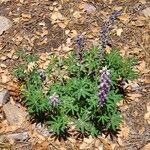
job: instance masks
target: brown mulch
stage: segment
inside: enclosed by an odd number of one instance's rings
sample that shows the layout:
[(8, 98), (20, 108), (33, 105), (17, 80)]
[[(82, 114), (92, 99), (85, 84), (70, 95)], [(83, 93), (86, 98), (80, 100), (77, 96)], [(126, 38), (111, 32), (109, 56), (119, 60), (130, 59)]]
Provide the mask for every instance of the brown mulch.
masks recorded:
[[(69, 51), (75, 47), (74, 41), (77, 35), (84, 32), (86, 39), (86, 47), (89, 47), (93, 44), (99, 44), (99, 36), (100, 28), (107, 17), (114, 9), (119, 9), (123, 10), (123, 13), (112, 28), (110, 35), (110, 41), (112, 46), (120, 49), (121, 53), (124, 55), (131, 55), (139, 59), (139, 63), (136, 69), (138, 69), (140, 73), (140, 77), (136, 82), (138, 85), (137, 90), (131, 90), (133, 94), (137, 94), (142, 95), (138, 97), (131, 95), (132, 101), (126, 104), (122, 104), (120, 107), (124, 118), (124, 125), (122, 128), (121, 135), (112, 142), (111, 142), (109, 138), (100, 137), (96, 139), (92, 139), (76, 140), (72, 138), (65, 141), (53, 141), (53, 139), (45, 139), (38, 135), (36, 136), (30, 133), (30, 138), (35, 142), (13, 143), (12, 145), (12, 149), (34, 149), (70, 150), (84, 149), (94, 150), (103, 149), (109, 150), (113, 149), (120, 150), (139, 150), (147, 144), (150, 143), (150, 126), (144, 117), (147, 112), (147, 106), (150, 101), (149, 87), (150, 83), (150, 78), (148, 70), (150, 66), (149, 56), (150, 58), (150, 17), (145, 17), (142, 12), (142, 10), (150, 6), (150, 2), (145, 0), (118, 0), (120, 1), (112, 0), (108, 1), (100, 0), (89, 1), (69, 0), (54, 1), (46, 0), (11, 0), (6, 2), (0, 3), (0, 15), (4, 16), (13, 21), (13, 26), (8, 30), (3, 33), (0, 37), (0, 75), (3, 74), (9, 78), (6, 81), (0, 80), (0, 87), (8, 87), (11, 91), (10, 80), (15, 80), (12, 75), (12, 70), (18, 59), (14, 53), (18, 50), (22, 50), (28, 53), (35, 53), (40, 55), (46, 52), (51, 53), (55, 53), (58, 55), (66, 55)], [(85, 2), (97, 9), (91, 12), (83, 11)], [(121, 35), (117, 35), (118, 29), (122, 29)], [(108, 46), (105, 51), (110, 50)], [(19, 90), (19, 87), (14, 90)], [(96, 142), (100, 144), (95, 145)]]

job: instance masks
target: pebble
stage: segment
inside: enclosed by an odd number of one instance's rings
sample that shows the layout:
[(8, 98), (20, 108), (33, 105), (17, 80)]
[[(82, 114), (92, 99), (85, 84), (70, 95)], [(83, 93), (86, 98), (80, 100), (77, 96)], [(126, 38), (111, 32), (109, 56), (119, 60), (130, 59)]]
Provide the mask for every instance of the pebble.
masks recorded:
[(4, 16), (0, 16), (0, 34), (1, 36), (3, 32), (9, 29), (12, 25), (12, 21), (11, 21), (5, 17)]
[(145, 17), (150, 17), (150, 7), (148, 7), (141, 12), (143, 13)]
[(24, 111), (20, 108), (17, 106), (10, 103), (8, 103), (4, 105), (3, 108), (4, 113), (6, 117), (7, 121), (9, 124), (10, 125), (15, 126), (19, 125), (18, 126), (24, 123), (25, 120), (28, 113)]
[(6, 104), (9, 98), (9, 91), (5, 89), (1, 91), (0, 92), (0, 107), (5, 104)]
[(2, 139), (3, 137), (7, 139), (11, 139), (17, 141), (25, 141), (29, 139), (29, 137), (28, 132), (23, 132), (19, 133), (14, 133), (3, 135), (2, 134)]

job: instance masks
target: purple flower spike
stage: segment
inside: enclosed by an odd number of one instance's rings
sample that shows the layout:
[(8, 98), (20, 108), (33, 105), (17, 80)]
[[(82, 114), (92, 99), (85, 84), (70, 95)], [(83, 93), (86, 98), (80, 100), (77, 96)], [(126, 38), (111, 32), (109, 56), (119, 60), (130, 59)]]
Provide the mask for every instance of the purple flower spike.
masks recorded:
[(58, 105), (59, 101), (59, 97), (55, 92), (53, 95), (49, 97), (50, 102), (54, 107)]
[(100, 82), (98, 96), (98, 105), (101, 107), (103, 107), (104, 103), (105, 104), (108, 93), (110, 89), (111, 81), (109, 77), (109, 70), (108, 72), (107, 67), (102, 67), (104, 68), (100, 71), (101, 75), (100, 78)]
[[(107, 20), (104, 22), (102, 27), (101, 30), (100, 34), (101, 44), (102, 49), (105, 49), (108, 44), (109, 44), (109, 40), (108, 35), (110, 31), (111, 26), (112, 26), (117, 18), (121, 13), (121, 11), (116, 10), (115, 9), (109, 17), (108, 20)], [(104, 53), (103, 51), (102, 53)]]
[(77, 56), (80, 61), (82, 60), (82, 51), (84, 47), (84, 36), (82, 34), (78, 36), (76, 40), (77, 48)]

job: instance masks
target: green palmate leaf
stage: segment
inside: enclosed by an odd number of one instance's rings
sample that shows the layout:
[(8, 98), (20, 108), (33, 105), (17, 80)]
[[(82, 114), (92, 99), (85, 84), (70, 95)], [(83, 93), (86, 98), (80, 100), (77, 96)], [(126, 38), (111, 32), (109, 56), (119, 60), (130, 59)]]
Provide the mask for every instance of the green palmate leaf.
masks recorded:
[(114, 50), (113, 50), (108, 54), (106, 55), (105, 59), (105, 63), (109, 68), (111, 72), (111, 77), (113, 82), (111, 82), (115, 85), (116, 84), (118, 79), (121, 77), (125, 79), (135, 79), (137, 77), (137, 73), (133, 70), (133, 66), (138, 62), (135, 59), (131, 58), (123, 58), (118, 51)]
[(55, 116), (52, 117), (52, 121), (48, 121), (49, 126), (50, 125), (49, 127), (52, 131), (53, 129), (53, 131), (56, 135), (60, 135), (60, 134), (64, 133), (68, 123), (69, 123), (69, 119), (65, 114), (61, 114), (63, 115), (57, 116), (53, 117)]
[(112, 50), (109, 54), (106, 54), (105, 58), (105, 62), (109, 68), (114, 68), (115, 70), (121, 68), (122, 66), (122, 62), (123, 58), (122, 57), (119, 53), (120, 52), (116, 50)]
[(26, 54), (23, 50), (17, 50), (15, 54), (19, 57), (22, 58), (23, 58), (27, 55)]
[(34, 54), (35, 55), (26, 55), (24, 58), (25, 61), (29, 63), (30, 62), (34, 62), (38, 61), (39, 57), (38, 56)]
[(17, 78), (22, 80), (26, 78), (27, 74), (25, 72), (26, 66), (23, 64), (18, 64), (14, 67), (13, 74), (16, 78)]
[(60, 110), (62, 113), (75, 115), (78, 111), (79, 109), (77, 104), (76, 103), (76, 99), (72, 97), (68, 96), (62, 96), (60, 100), (61, 101)]
[(107, 128), (115, 131), (118, 127), (122, 121), (122, 118), (118, 112), (113, 113), (110, 117), (109, 115), (110, 118), (110, 121), (107, 126)]
[(81, 131), (83, 134), (86, 130), (87, 126), (87, 122), (91, 121), (90, 120), (90, 115), (89, 117), (90, 112), (89, 111), (85, 111), (84, 113), (83, 109), (81, 114), (77, 113), (79, 114), (77, 114), (78, 118), (75, 122), (76, 126), (80, 131), (81, 129)]
[(106, 114), (101, 115), (103, 116), (98, 116), (98, 118), (97, 118), (100, 123), (102, 123), (102, 125), (106, 125), (109, 121), (110, 119), (108, 115)]
[(74, 80), (74, 91), (73, 96), (74, 96), (79, 100), (82, 98), (90, 97), (91, 96), (90, 81), (88, 78), (85, 78), (81, 80), (78, 79)]
[[(44, 94), (41, 90), (39, 90), (33, 86), (29, 87), (27, 88), (29, 89), (24, 90), (23, 93), (24, 97), (26, 97), (26, 104), (28, 107), (29, 113), (30, 113), (36, 116), (39, 116), (45, 112), (50, 108), (48, 108), (49, 104), (48, 106), (48, 101)], [(32, 94), (31, 92), (28, 92), (28, 90), (32, 90)]]

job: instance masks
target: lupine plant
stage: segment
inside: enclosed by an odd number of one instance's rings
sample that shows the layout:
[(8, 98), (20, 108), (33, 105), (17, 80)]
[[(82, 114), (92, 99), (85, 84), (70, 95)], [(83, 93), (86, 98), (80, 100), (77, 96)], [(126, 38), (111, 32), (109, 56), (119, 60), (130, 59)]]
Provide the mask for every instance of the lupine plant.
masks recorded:
[[(14, 72), (16, 77), (24, 79), (22, 91), (22, 98), (26, 105), (31, 116), (40, 121), (44, 121), (48, 125), (50, 130), (57, 135), (64, 135), (69, 128), (71, 123), (75, 126), (77, 131), (83, 134), (88, 135), (96, 136), (100, 134), (104, 131), (115, 131), (118, 129), (122, 119), (121, 115), (117, 106), (118, 102), (123, 99), (123, 95), (120, 91), (119, 86), (121, 79), (130, 80), (136, 78), (136, 72), (132, 69), (135, 64), (134, 59), (130, 58), (125, 58), (120, 55), (119, 51), (114, 49), (109, 53), (103, 53), (103, 58), (101, 58), (99, 53), (105, 48), (108, 43), (106, 39), (107, 38), (106, 33), (108, 33), (108, 28), (112, 24), (120, 12), (114, 11), (108, 21), (106, 26), (102, 29), (102, 44), (100, 50), (99, 46), (95, 47), (94, 46), (90, 49), (84, 49), (84, 38), (82, 34), (77, 37), (77, 49), (69, 54), (67, 58), (65, 57), (64, 59), (50, 55), (51, 62), (46, 70), (42, 70), (35, 66), (31, 71), (27, 72), (25, 70), (26, 68), (27, 62), (25, 61), (22, 62), (23, 67), (19, 68), (16, 67)], [(60, 74), (65, 72), (65, 77)], [(27, 73), (24, 77), (22, 74), (25, 72)], [(21, 75), (19, 73), (22, 68)], [(61, 72), (58, 74), (57, 72)]]

